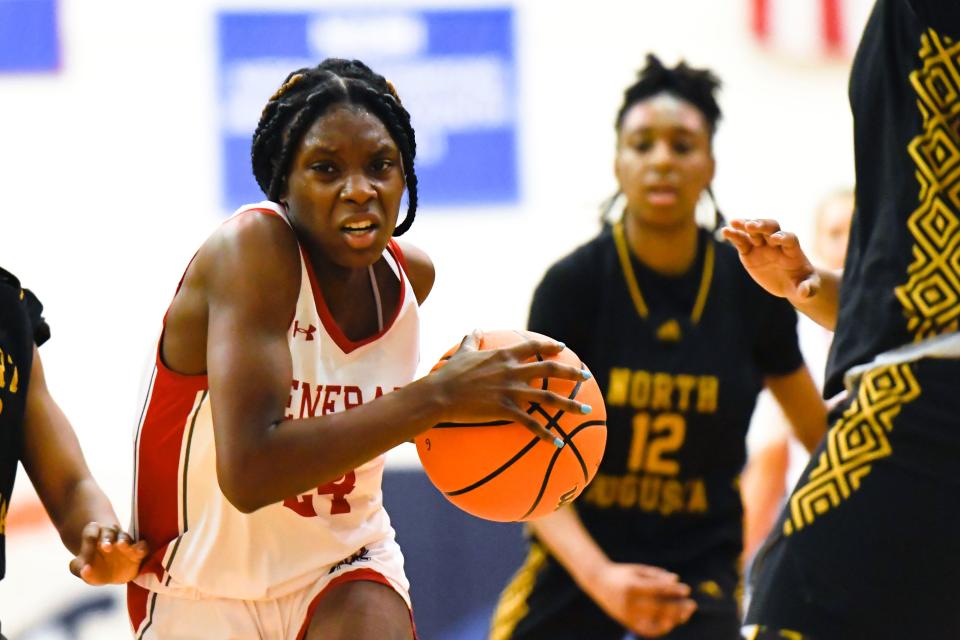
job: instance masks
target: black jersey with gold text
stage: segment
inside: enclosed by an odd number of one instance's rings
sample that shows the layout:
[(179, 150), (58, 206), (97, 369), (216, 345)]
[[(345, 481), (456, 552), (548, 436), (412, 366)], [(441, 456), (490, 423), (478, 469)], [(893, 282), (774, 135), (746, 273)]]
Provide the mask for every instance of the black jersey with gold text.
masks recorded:
[(741, 551), (742, 515), (737, 479), (745, 460), (745, 434), (764, 377), (793, 373), (803, 364), (796, 337), (796, 314), (788, 304), (765, 293), (746, 275), (733, 248), (716, 241), (708, 231), (700, 231), (697, 260), (685, 275), (667, 278), (642, 265), (627, 249), (620, 224), (613, 226), (551, 267), (535, 292), (528, 328), (569, 344), (594, 373), (606, 401), (608, 436), (605, 454), (595, 479), (574, 504), (589, 532), (613, 560), (672, 566), (700, 561), (715, 562), (718, 554), (734, 561)]
[(854, 120), (856, 175), (856, 203), (844, 273), (837, 330), (828, 361), (826, 391), (828, 397), (842, 389), (842, 375), (852, 366), (871, 361), (878, 353), (958, 329), (960, 319), (960, 97), (960, 0), (877, 0), (866, 27), (850, 74), (849, 93)]
[(23, 423), (27, 391), (33, 356), (33, 346), (42, 344), (49, 336), (49, 329), (42, 317), (42, 305), (30, 291), (22, 289), (16, 277), (0, 267), (0, 579), (5, 575), (5, 554), (4, 550), (6, 517), (23, 443)]

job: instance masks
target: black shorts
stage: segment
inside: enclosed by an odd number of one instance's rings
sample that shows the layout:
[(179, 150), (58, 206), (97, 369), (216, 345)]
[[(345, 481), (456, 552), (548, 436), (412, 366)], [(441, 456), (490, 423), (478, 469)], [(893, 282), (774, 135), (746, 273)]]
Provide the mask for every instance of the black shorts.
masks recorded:
[(751, 599), (745, 622), (775, 629), (794, 629), (816, 640), (848, 640), (854, 638), (937, 640), (960, 637), (960, 468), (960, 361), (927, 359), (914, 363), (883, 367), (866, 374), (853, 395), (834, 415), (829, 433), (813, 455), (769, 539), (757, 554), (750, 577)]
[[(526, 562), (502, 594), (492, 622), (490, 640), (623, 640), (628, 631), (599, 608), (576, 584), (566, 571), (534, 540)], [(720, 570), (685, 571), (669, 567), (691, 586), (698, 607), (687, 623), (661, 638), (669, 640), (740, 640), (739, 574), (733, 562), (727, 562)]]

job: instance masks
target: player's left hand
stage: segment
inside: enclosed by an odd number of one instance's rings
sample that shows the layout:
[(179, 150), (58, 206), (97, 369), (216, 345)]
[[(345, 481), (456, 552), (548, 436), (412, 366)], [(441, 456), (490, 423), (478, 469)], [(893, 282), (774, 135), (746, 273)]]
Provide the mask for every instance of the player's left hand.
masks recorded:
[(134, 542), (128, 534), (116, 526), (103, 525), (97, 522), (90, 522), (83, 529), (80, 553), (70, 562), (70, 572), (92, 585), (121, 584), (131, 581), (139, 572), (140, 566), (148, 551), (148, 544), (144, 541)]

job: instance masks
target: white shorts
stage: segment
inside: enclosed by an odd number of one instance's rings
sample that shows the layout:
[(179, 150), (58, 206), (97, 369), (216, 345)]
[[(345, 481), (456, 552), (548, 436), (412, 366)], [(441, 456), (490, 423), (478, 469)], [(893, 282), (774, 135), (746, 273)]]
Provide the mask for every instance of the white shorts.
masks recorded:
[(403, 556), (392, 537), (359, 549), (355, 554), (323, 569), (315, 580), (302, 588), (274, 599), (264, 600), (243, 600), (203, 596), (188, 598), (148, 590), (132, 582), (128, 584), (128, 612), (136, 640), (301, 640), (305, 635), (315, 609), (322, 598), (332, 587), (351, 581), (372, 581), (391, 587), (401, 596), (410, 609), (409, 585), (403, 570)]

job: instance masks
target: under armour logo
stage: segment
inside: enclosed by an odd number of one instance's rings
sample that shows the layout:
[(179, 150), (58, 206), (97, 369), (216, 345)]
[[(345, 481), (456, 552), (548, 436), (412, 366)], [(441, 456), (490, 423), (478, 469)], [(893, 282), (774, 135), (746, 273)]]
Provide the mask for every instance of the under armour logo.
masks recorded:
[(314, 341), (313, 333), (317, 330), (312, 324), (306, 329), (300, 327), (299, 323), (296, 319), (294, 322), (294, 338), (298, 333), (302, 333), (306, 335), (305, 340), (308, 341)]

